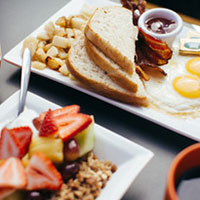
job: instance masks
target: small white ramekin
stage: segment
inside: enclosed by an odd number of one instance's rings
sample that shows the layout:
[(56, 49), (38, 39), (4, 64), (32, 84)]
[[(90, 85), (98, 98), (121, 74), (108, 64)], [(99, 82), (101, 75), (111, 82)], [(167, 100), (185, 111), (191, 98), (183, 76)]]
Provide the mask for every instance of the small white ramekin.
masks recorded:
[[(180, 16), (175, 12), (169, 9), (161, 8), (154, 8), (144, 12), (140, 17), (138, 23), (138, 27), (142, 29), (144, 32), (153, 37), (157, 39), (159, 39), (167, 43), (169, 47), (172, 47), (172, 44), (175, 38), (182, 29), (183, 25), (183, 22)], [(176, 28), (172, 31), (168, 33), (161, 34), (152, 32), (153, 31), (148, 30), (146, 26), (145, 25), (146, 20), (151, 18), (155, 18), (155, 17), (168, 19), (169, 20), (173, 20), (177, 24)]]

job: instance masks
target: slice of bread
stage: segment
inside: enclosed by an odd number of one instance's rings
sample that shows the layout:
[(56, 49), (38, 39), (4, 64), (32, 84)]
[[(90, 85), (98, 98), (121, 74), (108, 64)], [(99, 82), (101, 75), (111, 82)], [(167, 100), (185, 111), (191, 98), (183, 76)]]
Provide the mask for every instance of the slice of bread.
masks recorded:
[(132, 12), (125, 8), (118, 6), (110, 6), (108, 7), (97, 8), (93, 15), (90, 19), (88, 23), (85, 28), (85, 34), (88, 39), (103, 52), (106, 56), (110, 58), (116, 63), (125, 71), (131, 75), (134, 71), (135, 41), (137, 38), (138, 32), (138, 28), (132, 24)]
[(132, 104), (143, 105), (147, 105), (147, 101), (142, 83), (138, 87), (138, 92), (136, 93), (131, 92), (123, 88), (117, 84), (112, 81), (109, 76), (90, 59), (86, 51), (85, 46), (84, 36), (82, 36), (76, 40), (73, 44), (68, 54), (67, 61), (67, 65), (70, 72), (75, 78), (89, 87), (95, 91), (107, 97), (124, 102)]
[(104, 54), (96, 47), (86, 38), (85, 39), (85, 47), (88, 54), (91, 60), (103, 70), (107, 72), (108, 75), (111, 79), (122, 87), (132, 92), (136, 92), (137, 90), (138, 80), (140, 81), (138, 78), (138, 74), (134, 72), (132, 75), (129, 74), (122, 70), (119, 66), (119, 65), (114, 62)]

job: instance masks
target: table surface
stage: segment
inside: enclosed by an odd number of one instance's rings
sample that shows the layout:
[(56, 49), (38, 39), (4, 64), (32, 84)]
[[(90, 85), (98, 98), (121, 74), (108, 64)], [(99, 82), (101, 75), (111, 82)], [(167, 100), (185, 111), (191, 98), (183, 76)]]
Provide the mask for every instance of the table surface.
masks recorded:
[[(94, 114), (97, 123), (149, 149), (155, 154), (153, 158), (139, 175), (130, 187), (122, 199), (125, 200), (162, 200), (165, 192), (166, 179), (169, 167), (176, 154), (186, 147), (194, 143), (195, 141), (188, 139), (173, 132), (127, 112), (101, 101), (63, 85), (53, 81), (32, 73), (31, 76), (29, 90), (30, 91), (57, 104), (62, 106), (70, 104), (79, 104), (81, 107), (83, 112), (90, 114)], [(69, 0), (50, 1), (48, 0), (39, 1), (41, 0), (24, 0), (18, 1), (8, 0), (4, 1), (0, 0), (0, 41), (3, 55), (7, 52), (34, 30), (58, 10), (64, 6)], [(3, 61), (0, 71), (0, 103), (6, 100), (12, 94), (19, 89), (20, 70), (14, 66)], [(200, 24), (198, 20), (186, 17), (184, 20), (194, 20), (193, 23)], [(130, 170), (134, 170), (134, 167)]]

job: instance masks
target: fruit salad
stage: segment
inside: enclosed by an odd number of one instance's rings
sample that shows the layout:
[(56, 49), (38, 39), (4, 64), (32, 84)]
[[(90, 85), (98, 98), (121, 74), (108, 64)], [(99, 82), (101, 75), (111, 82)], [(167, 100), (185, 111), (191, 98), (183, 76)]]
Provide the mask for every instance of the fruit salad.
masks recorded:
[[(50, 109), (31, 119), (31, 126), (23, 126), (23, 124), (10, 128), (5, 127), (1, 129), (0, 146), (0, 199), (11, 200), (9, 199), (22, 200), (59, 199), (65, 199), (65, 197), (59, 198), (59, 193), (62, 194), (68, 188), (73, 188), (75, 183), (79, 181), (79, 185), (83, 186), (84, 184), (88, 188), (89, 183), (93, 188), (94, 186), (95, 177), (99, 176), (94, 174), (100, 170), (104, 170), (105, 172), (102, 179), (101, 187), (102, 189), (109, 178), (116, 168), (111, 162), (100, 162), (92, 152), (95, 144), (94, 120), (92, 116), (86, 114), (80, 113), (80, 107), (77, 105), (70, 105), (54, 110)], [(87, 193), (82, 193), (79, 187), (76, 192), (74, 188), (75, 194), (67, 191), (67, 195), (74, 196), (70, 199), (83, 199), (83, 196)], [(97, 183), (98, 188), (89, 190), (93, 194), (95, 189), (96, 195), (88, 194), (93, 199), (97, 197), (100, 191)], [(33, 135), (33, 126), (37, 133)], [(88, 172), (87, 179), (83, 178)], [(97, 169), (94, 173), (91, 171)]]

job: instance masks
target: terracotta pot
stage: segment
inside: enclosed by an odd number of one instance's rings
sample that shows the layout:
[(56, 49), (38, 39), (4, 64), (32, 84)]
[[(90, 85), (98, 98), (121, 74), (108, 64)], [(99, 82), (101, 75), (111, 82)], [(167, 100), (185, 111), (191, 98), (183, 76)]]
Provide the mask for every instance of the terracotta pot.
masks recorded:
[(166, 191), (164, 199), (167, 200), (177, 200), (179, 199), (176, 192), (176, 188), (175, 185), (176, 183), (183, 173), (191, 169), (192, 168), (200, 166), (200, 143), (198, 143), (188, 147), (179, 153), (173, 161), (170, 167), (168, 174), (166, 187)]

